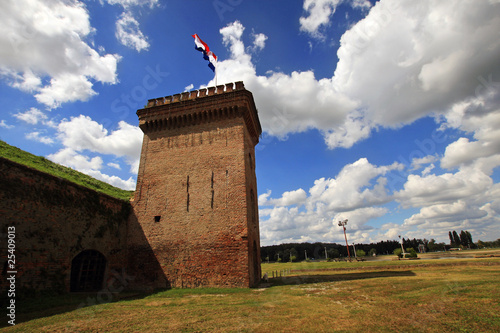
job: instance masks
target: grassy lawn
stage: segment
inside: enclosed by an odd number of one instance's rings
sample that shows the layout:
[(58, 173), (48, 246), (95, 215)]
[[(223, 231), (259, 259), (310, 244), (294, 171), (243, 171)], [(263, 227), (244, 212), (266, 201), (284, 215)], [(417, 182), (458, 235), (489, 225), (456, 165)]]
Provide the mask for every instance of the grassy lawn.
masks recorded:
[(18, 308), (18, 325), (3, 329), (8, 332), (40, 331), (45, 332), (136, 332), (140, 331), (163, 332), (385, 332), (500, 332), (500, 257), (480, 259), (428, 260), (406, 261), (377, 261), (354, 263), (316, 263), (262, 264), (262, 272), (290, 268), (292, 272), (288, 276), (272, 279), (260, 288), (250, 289), (172, 289), (148, 295), (117, 294), (111, 302), (77, 309), (79, 303), (88, 297), (96, 299), (95, 295), (69, 295), (42, 299), (38, 305), (33, 303), (23, 311), (22, 302)]
[(32, 168), (70, 181), (77, 184), (111, 196), (120, 199), (128, 201), (132, 195), (134, 191), (127, 191), (114, 187), (113, 186), (67, 167), (54, 163), (41, 156), (37, 156), (24, 151), (16, 147), (10, 145), (0, 140), (0, 157), (3, 157), (7, 159)]

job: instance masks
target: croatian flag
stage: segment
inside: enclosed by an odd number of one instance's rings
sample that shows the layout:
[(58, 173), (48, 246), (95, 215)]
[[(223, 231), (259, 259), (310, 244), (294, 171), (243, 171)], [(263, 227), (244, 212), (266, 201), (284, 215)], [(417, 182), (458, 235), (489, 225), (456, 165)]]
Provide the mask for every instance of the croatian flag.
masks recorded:
[(208, 67), (209, 66), (215, 73), (215, 69), (217, 61), (217, 56), (211, 51), (210, 50), (207, 44), (201, 40), (197, 34), (192, 35), (192, 36), (195, 40), (195, 49), (203, 53), (203, 56), (205, 60), (209, 61)]

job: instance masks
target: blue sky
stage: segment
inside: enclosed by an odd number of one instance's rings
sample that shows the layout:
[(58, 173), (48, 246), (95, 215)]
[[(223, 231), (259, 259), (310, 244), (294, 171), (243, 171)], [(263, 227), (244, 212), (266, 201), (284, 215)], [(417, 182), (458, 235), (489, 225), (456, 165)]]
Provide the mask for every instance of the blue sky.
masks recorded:
[(56, 0), (11, 0), (0, 3), (0, 103), (0, 138), (10, 144), (78, 170), (122, 188), (134, 190), (142, 137), (135, 112), (150, 99), (215, 84), (213, 74), (195, 47), (191, 35), (197, 33), (218, 57), (218, 84), (242, 80), (254, 96), (264, 131), (256, 151), (261, 240), (262, 245), (304, 241), (343, 242), (343, 235), (337, 221), (346, 219), (349, 242), (371, 242), (402, 237), (432, 239), (447, 242), (449, 230), (470, 230), (474, 240), (493, 240), (500, 237), (500, 65), (500, 2), (492, 0), (455, 1), (359, 0), (250, 1), (244, 0), (184, 1), (132, 0), (68, 1)]

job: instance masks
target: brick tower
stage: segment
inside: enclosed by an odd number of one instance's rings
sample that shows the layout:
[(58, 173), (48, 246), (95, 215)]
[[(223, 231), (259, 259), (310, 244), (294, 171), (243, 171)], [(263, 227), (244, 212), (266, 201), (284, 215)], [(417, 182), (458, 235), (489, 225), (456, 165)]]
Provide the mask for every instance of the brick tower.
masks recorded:
[(145, 108), (137, 111), (140, 127), (144, 134), (137, 184), (133, 206), (133, 221), (129, 229), (129, 264), (141, 273), (136, 282), (149, 284), (153, 287), (196, 287), (201, 286), (224, 287), (252, 287), (260, 281), (260, 247), (254, 148), (262, 131), (251, 92), (244, 88), (243, 82), (237, 82), (150, 100)]

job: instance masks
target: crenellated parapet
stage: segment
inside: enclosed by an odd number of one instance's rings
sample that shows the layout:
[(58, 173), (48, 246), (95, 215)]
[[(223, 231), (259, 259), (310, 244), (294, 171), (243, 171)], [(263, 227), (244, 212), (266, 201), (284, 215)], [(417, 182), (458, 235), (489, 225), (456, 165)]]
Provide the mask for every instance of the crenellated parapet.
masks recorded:
[(148, 100), (146, 108), (168, 104), (200, 98), (227, 93), (234, 91), (245, 90), (242, 80), (234, 83), (228, 83), (224, 85), (219, 85), (215, 87), (209, 87), (197, 90), (190, 91), (172, 95)]
[(197, 125), (205, 123), (240, 117), (244, 119), (248, 130), (256, 144), (262, 131), (254, 101), (251, 92), (245, 89), (243, 82), (238, 82), (225, 84), (163, 97), (148, 100), (146, 107), (137, 111), (139, 118), (139, 126), (145, 134), (156, 131), (170, 130), (183, 127)]

